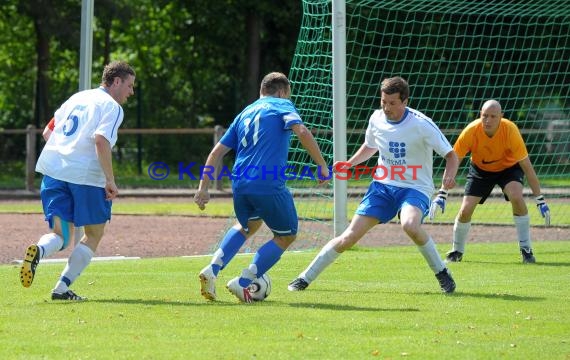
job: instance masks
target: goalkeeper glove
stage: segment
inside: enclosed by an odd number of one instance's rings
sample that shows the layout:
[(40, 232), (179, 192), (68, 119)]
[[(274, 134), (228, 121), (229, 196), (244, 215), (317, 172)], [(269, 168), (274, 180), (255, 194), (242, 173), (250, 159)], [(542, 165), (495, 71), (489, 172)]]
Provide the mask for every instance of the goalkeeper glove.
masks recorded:
[(436, 214), (438, 206), (440, 209), (441, 207), (441, 213), (443, 214), (445, 210), (446, 203), (448, 192), (444, 189), (443, 188), (438, 191), (437, 195), (433, 201), (432, 201), (429, 212), (429, 219), (432, 220), (434, 219)]
[(544, 195), (540, 195), (535, 198), (535, 200), (537, 208), (540, 212), (545, 221), (545, 226), (550, 226), (550, 212), (549, 208), (544, 199)]

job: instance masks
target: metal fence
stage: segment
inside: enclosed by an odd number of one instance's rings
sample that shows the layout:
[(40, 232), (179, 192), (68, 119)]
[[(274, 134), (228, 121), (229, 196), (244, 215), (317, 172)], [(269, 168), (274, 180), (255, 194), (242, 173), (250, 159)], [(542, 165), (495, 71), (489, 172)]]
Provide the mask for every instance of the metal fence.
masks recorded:
[[(28, 191), (34, 191), (34, 186), (35, 172), (38, 136), (43, 132), (43, 128), (37, 128), (33, 125), (29, 125), (24, 129), (0, 129), (0, 135), (25, 135), (26, 139), (26, 154), (25, 177), (25, 189)], [(178, 129), (170, 128), (164, 128), (160, 129), (156, 128), (148, 129), (119, 129), (119, 134), (144, 135), (181, 135), (185, 134), (202, 135), (211, 135), (213, 140), (213, 144), (216, 144), (224, 133), (226, 129), (219, 125), (212, 128), (202, 128), (196, 129), (182, 128)], [(214, 180), (215, 189), (222, 190), (222, 181), (218, 181)], [(214, 173), (215, 180), (218, 174)]]

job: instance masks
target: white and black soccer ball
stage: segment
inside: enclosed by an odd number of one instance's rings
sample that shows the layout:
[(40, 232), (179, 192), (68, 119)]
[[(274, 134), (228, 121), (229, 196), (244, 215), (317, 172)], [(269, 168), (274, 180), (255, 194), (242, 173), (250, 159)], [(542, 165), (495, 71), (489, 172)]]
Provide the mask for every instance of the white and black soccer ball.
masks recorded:
[(254, 301), (262, 301), (266, 299), (269, 295), (272, 287), (271, 283), (271, 279), (267, 273), (258, 278), (254, 279), (248, 287), (248, 289)]

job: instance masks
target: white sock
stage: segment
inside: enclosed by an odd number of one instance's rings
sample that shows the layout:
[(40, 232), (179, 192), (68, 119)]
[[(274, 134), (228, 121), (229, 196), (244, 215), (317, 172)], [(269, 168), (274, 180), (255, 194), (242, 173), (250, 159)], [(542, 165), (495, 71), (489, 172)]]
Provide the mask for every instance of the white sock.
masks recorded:
[(464, 254), (465, 252), (465, 246), (468, 234), (470, 230), (471, 224), (470, 222), (464, 223), (460, 222), (456, 217), (453, 229), (453, 251), (458, 251)]
[(528, 214), (521, 216), (513, 216), (514, 221), (518, 237), (519, 243), (521, 248), (526, 248), (531, 249), (530, 224), (530, 219)]
[(330, 242), (325, 245), (309, 265), (299, 276), (305, 280), (309, 283), (313, 281), (319, 276), (322, 271), (339, 257), (340, 253), (336, 252), (332, 243)]
[(249, 267), (242, 270), (241, 277), (245, 279), (251, 280), (253, 281), (257, 276), (258, 271), (257, 266), (256, 264), (251, 264), (248, 266)]
[(37, 244), (40, 248), (40, 258), (47, 257), (61, 250), (63, 243), (63, 239), (58, 235), (54, 233), (50, 233), (42, 236), (39, 240)]
[(445, 265), (435, 246), (435, 244), (431, 237), (429, 237), (427, 243), (418, 247), (419, 251), (423, 256), (434, 273), (436, 274), (442, 271), (445, 267)]
[(57, 293), (63, 293), (67, 291), (69, 287), (89, 264), (94, 254), (90, 248), (84, 244), (80, 243), (75, 248), (69, 257), (68, 262), (59, 279), (54, 290), (53, 291)]
[(217, 266), (221, 267), (225, 264), (224, 263), (222, 259), (224, 255), (224, 251), (220, 248), (218, 248), (213, 255), (210, 264), (215, 265), (219, 265)]

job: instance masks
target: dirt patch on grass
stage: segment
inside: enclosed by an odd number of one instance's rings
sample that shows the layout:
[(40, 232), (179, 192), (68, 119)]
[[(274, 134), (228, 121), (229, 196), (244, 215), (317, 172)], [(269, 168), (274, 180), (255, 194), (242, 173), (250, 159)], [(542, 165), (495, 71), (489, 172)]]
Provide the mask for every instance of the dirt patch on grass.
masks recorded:
[[(211, 254), (227, 229), (233, 225), (233, 219), (183, 216), (155, 216), (113, 215), (112, 220), (107, 226), (105, 235), (97, 251), (97, 256), (157, 257)], [(22, 259), (25, 250), (28, 245), (37, 242), (41, 235), (48, 231), (47, 225), (41, 214), (0, 214), (0, 228), (3, 234), (0, 264), (9, 263), (16, 259)], [(408, 245), (412, 244), (411, 240), (405, 235), (398, 224), (385, 224), (376, 226), (359, 242), (359, 246), (375, 246)], [(329, 224), (301, 222), (298, 239), (290, 249), (303, 249), (320, 247), (333, 235)], [(518, 251), (516, 232), (513, 226), (487, 226), (474, 224), (471, 231), (469, 242), (513, 242), (513, 251)], [(530, 232), (534, 242), (545, 240), (570, 240), (570, 228), (555, 228), (533, 227)], [(439, 225), (425, 224), (425, 229), (431, 234), (441, 250), (446, 251), (451, 247), (452, 225)], [(260, 232), (246, 243), (242, 251), (253, 252), (270, 237), (269, 229), (263, 228)], [(67, 257), (72, 249), (69, 248), (57, 254), (57, 257)]]

